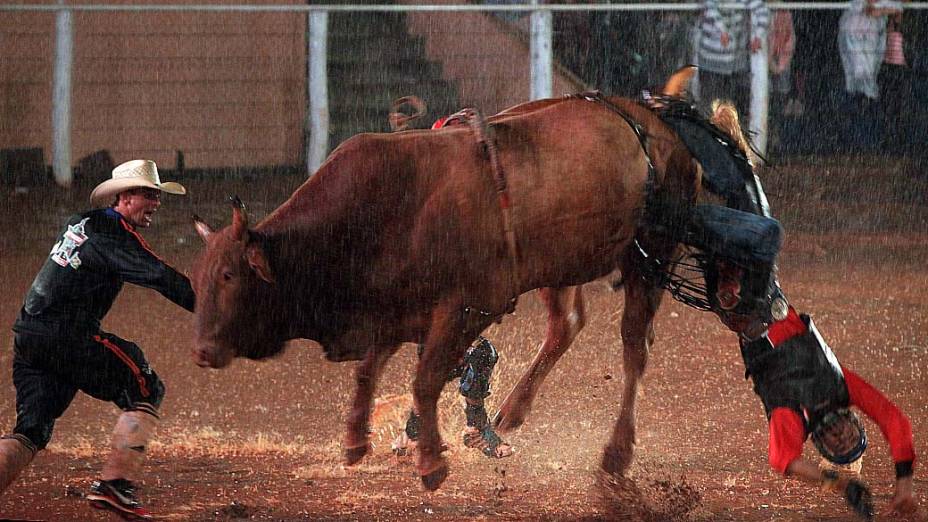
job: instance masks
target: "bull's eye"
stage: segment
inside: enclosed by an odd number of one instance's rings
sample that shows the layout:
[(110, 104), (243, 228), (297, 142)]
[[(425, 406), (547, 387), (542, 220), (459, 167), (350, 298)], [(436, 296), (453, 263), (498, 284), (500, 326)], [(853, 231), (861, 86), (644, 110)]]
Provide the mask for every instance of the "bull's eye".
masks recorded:
[(233, 273), (230, 271), (224, 271), (222, 275), (224, 281), (230, 281), (233, 277)]

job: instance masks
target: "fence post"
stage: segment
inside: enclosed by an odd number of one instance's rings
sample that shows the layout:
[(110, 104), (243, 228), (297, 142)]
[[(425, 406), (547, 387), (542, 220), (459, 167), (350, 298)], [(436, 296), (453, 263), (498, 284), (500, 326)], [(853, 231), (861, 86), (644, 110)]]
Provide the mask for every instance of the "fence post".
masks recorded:
[(327, 84), (327, 26), (328, 12), (323, 10), (311, 10), (308, 16), (308, 98), (309, 109), (307, 126), (310, 134), (306, 151), (307, 171), (308, 175), (312, 176), (324, 161), (328, 152), (329, 130), (329, 106)]
[[(537, 10), (531, 12), (531, 99), (551, 98), (552, 94), (553, 73), (552, 42), (553, 35), (552, 22), (552, 12)], [(532, 4), (537, 4), (539, 0), (532, 0)]]
[[(72, 181), (71, 158), (71, 128), (70, 124), (71, 114), (71, 84), (73, 60), (73, 27), (70, 9), (61, 9), (56, 14), (56, 31), (54, 71), (51, 103), (52, 109), (52, 131), (53, 135), (52, 152), (52, 165), (54, 177), (57, 184), (63, 187), (69, 187)], [(65, 0), (58, 0), (58, 5), (63, 5)]]
[(762, 156), (766, 155), (768, 135), (769, 91), (768, 55), (766, 38), (763, 38), (761, 50), (751, 53), (751, 93), (749, 130), (752, 134), (752, 142), (755, 148)]

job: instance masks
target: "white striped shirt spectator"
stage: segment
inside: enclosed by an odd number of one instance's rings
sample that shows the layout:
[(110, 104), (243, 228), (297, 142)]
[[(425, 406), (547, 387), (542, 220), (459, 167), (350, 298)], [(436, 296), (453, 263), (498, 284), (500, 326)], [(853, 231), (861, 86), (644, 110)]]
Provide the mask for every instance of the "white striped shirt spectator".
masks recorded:
[[(762, 41), (766, 38), (770, 19), (770, 12), (764, 0), (736, 0), (732, 1), (704, 0), (704, 7), (700, 21), (700, 29), (698, 51), (698, 64), (700, 70), (725, 75), (748, 70), (750, 66), (749, 44), (756, 38)], [(721, 7), (727, 3), (738, 4), (736, 8)]]

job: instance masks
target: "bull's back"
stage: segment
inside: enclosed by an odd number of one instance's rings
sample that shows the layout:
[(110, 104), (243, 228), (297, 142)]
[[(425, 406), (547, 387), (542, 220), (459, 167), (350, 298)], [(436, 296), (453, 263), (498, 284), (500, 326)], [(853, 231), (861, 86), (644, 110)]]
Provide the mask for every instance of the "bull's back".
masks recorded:
[(500, 119), (495, 125), (495, 133), (511, 196), (513, 225), (518, 244), (523, 282), (528, 286), (545, 286), (578, 283), (607, 273), (615, 267), (617, 257), (634, 236), (640, 212), (644, 205), (648, 175), (647, 157), (636, 134), (623, 118), (599, 104), (583, 100), (566, 100), (516, 117)]

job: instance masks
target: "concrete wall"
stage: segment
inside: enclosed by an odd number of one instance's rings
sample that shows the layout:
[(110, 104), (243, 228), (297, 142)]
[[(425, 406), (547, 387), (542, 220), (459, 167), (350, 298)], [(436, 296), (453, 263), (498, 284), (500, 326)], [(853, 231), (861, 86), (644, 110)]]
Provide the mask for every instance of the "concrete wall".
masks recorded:
[[(430, 60), (442, 63), (445, 79), (455, 81), (461, 90), (460, 97), (463, 106), (473, 106), (488, 115), (530, 99), (530, 48), (527, 40), (488, 13), (480, 12), (457, 13), (409, 13), (408, 24), (410, 33), (425, 38), (427, 56)], [(553, 96), (584, 91), (584, 86), (571, 75), (556, 67), (553, 80)], [(458, 0), (433, 0), (429, 4), (456, 4)], [(523, 23), (527, 32), (529, 14), (524, 14)], [(415, 4), (417, 0), (401, 0), (402, 3)]]
[[(75, 164), (84, 156), (100, 149), (109, 150), (115, 162), (140, 157), (153, 159), (165, 168), (174, 168), (176, 151), (183, 151), (187, 168), (242, 166), (297, 165), (301, 163), (305, 101), (306, 52), (305, 47), (306, 14), (294, 13), (123, 12), (75, 12), (72, 114), (72, 157)], [(47, 163), (51, 156), (51, 87), (54, 61), (55, 17), (54, 13), (3, 13), (0, 17), (0, 148), (43, 147)], [(252, 3), (303, 3), (296, 0), (248, 0)], [(108, 0), (104, 3), (147, 3), (124, 0)], [(208, 3), (197, 0), (183, 0), (170, 3)]]
[[(294, 13), (122, 12), (73, 12), (74, 45), (71, 158), (74, 164), (95, 151), (108, 150), (116, 163), (135, 158), (152, 158), (164, 169), (175, 168), (176, 151), (183, 151), (186, 168), (246, 167), (303, 164), (303, 131), (306, 103), (306, 14)], [(475, 106), (488, 115), (530, 99), (530, 51), (524, 38), (485, 13), (409, 13), (409, 32), (426, 38), (426, 57), (442, 64), (444, 77), (460, 86), (462, 106)], [(55, 39), (55, 14), (50, 12), (3, 12), (0, 16), (0, 149), (41, 147), (47, 164), (52, 160), (51, 103)], [(584, 87), (559, 70), (554, 76), (554, 95), (580, 91)], [(302, 4), (300, 0), (251, 0), (247, 3)], [(88, 3), (149, 3), (145, 0), (95, 0)], [(201, 4), (210, 0), (174, 0), (170, 3)], [(37, 0), (7, 0), (16, 3), (32, 3)], [(452, 3), (457, 0), (440, 0), (436, 3)]]

